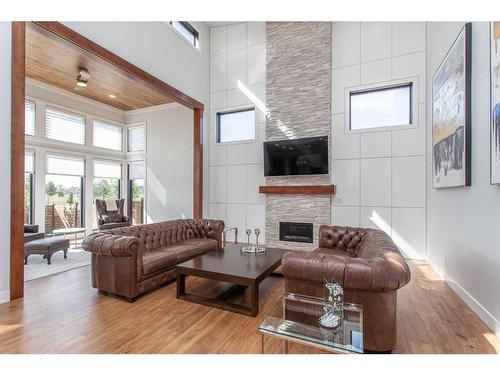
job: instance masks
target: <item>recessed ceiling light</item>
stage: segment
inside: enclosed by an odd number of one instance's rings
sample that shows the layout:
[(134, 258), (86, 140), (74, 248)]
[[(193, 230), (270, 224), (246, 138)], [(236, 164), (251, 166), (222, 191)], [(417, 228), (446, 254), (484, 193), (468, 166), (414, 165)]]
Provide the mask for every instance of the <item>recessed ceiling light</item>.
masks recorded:
[(116, 95), (112, 94), (107, 95), (111, 98), (114, 98), (112, 99), (116, 98)]

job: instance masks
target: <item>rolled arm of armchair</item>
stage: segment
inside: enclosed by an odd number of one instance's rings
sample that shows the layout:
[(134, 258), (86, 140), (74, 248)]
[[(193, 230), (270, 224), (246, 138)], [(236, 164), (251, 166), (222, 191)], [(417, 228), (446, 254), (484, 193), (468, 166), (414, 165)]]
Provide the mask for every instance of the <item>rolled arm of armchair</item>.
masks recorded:
[(285, 277), (319, 282), (323, 282), (324, 278), (332, 279), (346, 289), (367, 290), (378, 292), (384, 292), (396, 290), (408, 283), (410, 279), (410, 271), (404, 260), (377, 258), (370, 259), (356, 258), (346, 258), (334, 255), (329, 255), (305, 252), (290, 252), (283, 257), (282, 265), (282, 271)]
[(216, 240), (218, 244), (218, 248), (223, 248), (222, 239), (222, 234), (225, 226), (224, 221), (220, 220), (212, 219), (200, 219), (199, 223), (203, 230), (207, 238)]
[(111, 233), (95, 233), (90, 235), (85, 238), (82, 244), (82, 248), (97, 255), (105, 256), (124, 257), (137, 257), (141, 248), (141, 240), (135, 237), (110, 234)]

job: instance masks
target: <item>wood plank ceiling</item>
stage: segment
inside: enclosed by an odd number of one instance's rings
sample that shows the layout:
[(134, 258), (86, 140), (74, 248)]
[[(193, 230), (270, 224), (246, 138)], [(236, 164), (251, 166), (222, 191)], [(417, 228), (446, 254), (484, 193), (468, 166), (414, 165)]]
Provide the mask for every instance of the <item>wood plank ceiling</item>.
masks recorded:
[[(174, 102), (170, 98), (144, 82), (139, 82), (121, 69), (97, 57), (32, 23), (28, 23), (26, 37), (26, 76), (31, 78), (86, 97), (122, 110), (130, 110)], [(76, 79), (80, 66), (87, 69), (91, 75), (86, 88), (75, 92)]]

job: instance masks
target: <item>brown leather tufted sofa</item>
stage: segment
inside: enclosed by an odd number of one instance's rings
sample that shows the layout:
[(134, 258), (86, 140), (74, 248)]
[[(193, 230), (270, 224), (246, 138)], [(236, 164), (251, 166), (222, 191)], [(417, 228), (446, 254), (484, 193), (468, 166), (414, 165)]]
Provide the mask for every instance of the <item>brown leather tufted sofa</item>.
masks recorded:
[(204, 219), (199, 220), (187, 219), (183, 219), (150, 224), (106, 230), (88, 235), (83, 242), (82, 247), (92, 253), (92, 283), (93, 287), (103, 291), (126, 297), (129, 302), (133, 302), (138, 296), (171, 280), (176, 277), (176, 265), (205, 252), (222, 247), (222, 234), (224, 227), (224, 221)]
[(382, 231), (373, 229), (356, 228), (333, 226), (321, 226), (319, 232), (319, 247), (312, 252), (296, 251), (287, 253), (282, 261), (282, 271), (285, 277), (286, 291), (300, 294), (313, 295), (320, 297), (325, 297), (324, 278), (331, 278), (344, 287), (344, 302), (363, 305), (363, 321), (364, 347), (366, 351), (390, 352), (396, 344), (396, 304), (397, 290), (410, 281), (410, 269), (390, 237)]

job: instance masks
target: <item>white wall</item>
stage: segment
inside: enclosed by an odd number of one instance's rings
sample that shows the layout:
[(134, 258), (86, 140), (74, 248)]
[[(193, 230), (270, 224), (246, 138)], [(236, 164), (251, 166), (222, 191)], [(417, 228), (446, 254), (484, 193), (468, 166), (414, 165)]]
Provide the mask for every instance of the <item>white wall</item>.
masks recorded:
[[(266, 56), (266, 35), (264, 22), (253, 22), (210, 28), (211, 47), (210, 52), (210, 105), (211, 109), (210, 120), (210, 217), (226, 220), (226, 227), (238, 227), (240, 241), (247, 237), (243, 232), (248, 228), (260, 228), (262, 232), (259, 240), (265, 241), (265, 196), (258, 193), (258, 186), (264, 184), (263, 158), (263, 142), (265, 138), (265, 117), (260, 103), (265, 104)], [(256, 107), (256, 140), (248, 142), (238, 142), (219, 144), (215, 142), (216, 112), (249, 107)], [(258, 98), (257, 102), (260, 106), (256, 105), (254, 96)], [(238, 88), (238, 81), (242, 82)], [(228, 239), (232, 240), (231, 234)]]
[(145, 109), (126, 112), (126, 123), (130, 124), (142, 122), (146, 122), (146, 222), (149, 223), (181, 218), (191, 218), (193, 213), (193, 111), (177, 104), (169, 104)]
[(0, 22), (0, 181), (4, 181), (0, 184), (0, 241), (2, 245), (0, 249), (0, 303), (7, 302), (10, 298), (9, 284), (10, 274), (10, 182), (10, 155), (11, 101), (11, 22)]
[[(426, 253), (426, 157), (425, 140), (426, 128), (425, 105), (426, 22), (342, 22), (333, 24), (332, 39), (332, 183), (337, 186), (337, 193), (333, 199), (332, 224), (380, 228), (387, 232), (406, 256), (413, 258), (424, 258)], [(345, 88), (378, 83), (382, 84), (413, 77), (418, 78), (418, 108), (415, 112), (417, 128), (413, 129), (381, 131), (358, 134), (348, 133), (345, 129)]]
[(428, 78), (427, 93), (428, 97), (427, 112), (429, 118), (427, 143), (428, 147), (427, 169), (428, 179), (427, 189), (428, 205), (428, 257), (432, 265), (449, 283), (453, 288), (498, 335), (500, 335), (500, 300), (498, 292), (500, 285), (500, 192), (500, 186), (490, 185), (489, 169), (490, 165), (489, 152), (490, 110), (489, 82), (490, 66), (489, 43), (489, 23), (483, 22), (473, 23), (472, 34), (472, 187), (433, 189), (431, 185), (432, 161), (432, 124), (430, 120), (432, 113), (432, 76), (464, 24), (464, 23), (429, 22), (428, 27), (427, 44), (428, 48), (427, 63)]
[[(210, 42), (208, 26), (203, 22), (190, 22), (199, 33), (200, 41), (200, 51), (193, 48), (169, 26), (162, 22), (62, 22), (67, 26), (165, 82), (186, 94), (201, 102), (205, 105), (203, 143), (209, 145), (208, 119), (209, 115), (209, 46)], [(208, 213), (209, 170), (208, 166), (209, 154), (209, 147), (205, 146), (203, 154), (205, 162), (204, 167), (203, 210), (205, 217)]]

